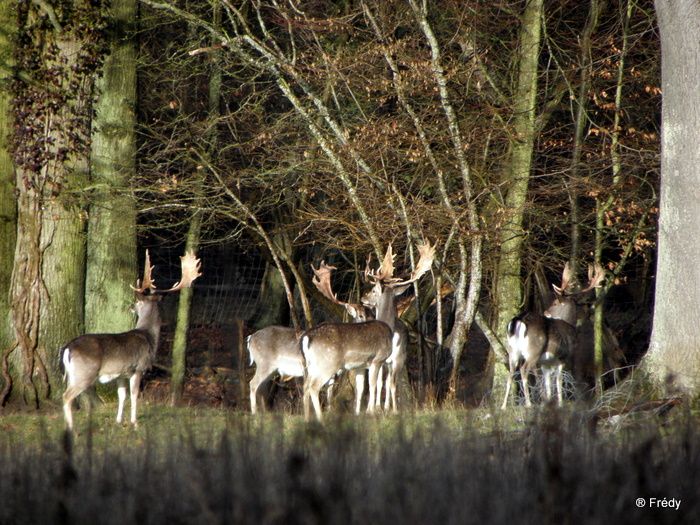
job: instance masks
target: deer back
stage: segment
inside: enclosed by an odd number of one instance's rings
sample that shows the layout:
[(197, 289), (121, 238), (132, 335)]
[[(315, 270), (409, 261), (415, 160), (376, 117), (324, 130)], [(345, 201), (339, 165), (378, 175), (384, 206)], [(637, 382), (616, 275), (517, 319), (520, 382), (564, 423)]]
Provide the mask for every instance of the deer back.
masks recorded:
[(260, 368), (265, 368), (271, 370), (277, 370), (279, 374), (284, 376), (299, 377), (303, 376), (303, 357), (301, 351), (299, 337), (295, 329), (281, 326), (268, 326), (249, 336), (247, 340), (252, 365), (254, 363)]
[(119, 376), (136, 372), (142, 372), (150, 368), (155, 352), (155, 341), (147, 331), (137, 329), (118, 334), (90, 334), (77, 337), (64, 346), (62, 362), (67, 369), (72, 368), (79, 371), (81, 375), (93, 381), (99, 378), (102, 382), (106, 382)]
[(386, 323), (375, 320), (359, 323), (326, 323), (310, 329), (305, 332), (302, 337), (302, 351), (307, 362), (307, 368), (320, 368), (326, 373), (334, 374), (341, 370), (349, 370), (366, 366), (374, 360), (385, 360), (391, 353), (392, 331)]

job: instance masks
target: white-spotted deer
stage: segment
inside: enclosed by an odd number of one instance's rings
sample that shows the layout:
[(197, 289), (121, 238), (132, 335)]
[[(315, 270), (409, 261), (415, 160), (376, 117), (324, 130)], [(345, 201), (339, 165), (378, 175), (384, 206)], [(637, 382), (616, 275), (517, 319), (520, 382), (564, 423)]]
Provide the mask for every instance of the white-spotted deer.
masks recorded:
[(545, 384), (545, 395), (551, 400), (552, 375), (555, 380), (559, 406), (563, 404), (562, 369), (566, 363), (569, 367), (575, 359), (576, 345), (576, 324), (584, 298), (590, 297), (590, 292), (600, 285), (606, 275), (600, 266), (589, 267), (589, 284), (584, 288), (571, 288), (572, 276), (567, 262), (563, 274), (561, 287), (553, 286), (555, 293), (554, 301), (543, 315), (533, 312), (525, 312), (513, 318), (506, 327), (509, 347), (509, 374), (502, 409), (506, 408), (512, 383), (516, 372), (520, 371), (526, 406), (531, 406), (529, 387), (529, 375), (539, 367), (542, 368)]
[[(375, 320), (353, 323), (326, 323), (310, 329), (303, 333), (301, 340), (301, 348), (306, 362), (304, 385), (304, 410), (306, 419), (310, 421), (312, 405), (319, 422), (323, 419), (319, 395), (322, 388), (333, 381), (338, 374), (348, 371), (354, 374), (356, 385), (356, 401), (355, 412), (359, 415), (364, 387), (364, 372), (369, 369), (369, 401), (368, 410), (371, 414), (374, 410), (377, 376), (382, 363), (391, 355), (393, 331), (385, 322)], [(332, 301), (345, 307), (356, 320), (361, 315), (364, 306), (341, 302), (332, 291), (330, 284), (330, 274), (333, 268), (322, 262), (318, 270), (314, 269), (315, 274), (314, 283), (321, 292)]]
[[(397, 389), (399, 377), (405, 364), (408, 345), (408, 329), (398, 315), (396, 303), (396, 298), (430, 269), (434, 259), (435, 247), (428, 242), (417, 246), (420, 254), (419, 260), (414, 271), (408, 279), (393, 278), (394, 266), (394, 258), (391, 245), (388, 246), (383, 262), (377, 270), (371, 271), (368, 264), (365, 271), (366, 280), (373, 284), (372, 289), (362, 297), (362, 303), (367, 306), (375, 308), (376, 318), (388, 324), (394, 333), (394, 338), (392, 352), (386, 363), (388, 370), (384, 407), (386, 411), (391, 407), (395, 412), (398, 408), (397, 399)], [(381, 404), (382, 376), (381, 372), (377, 382), (377, 404)]]
[(129, 380), (131, 399), (131, 423), (137, 427), (137, 399), (143, 373), (150, 368), (157, 348), (161, 326), (159, 304), (162, 294), (176, 291), (190, 286), (199, 275), (200, 260), (191, 252), (181, 257), (182, 273), (181, 281), (168, 290), (157, 290), (151, 278), (150, 258), (147, 251), (143, 279), (134, 289), (136, 296), (134, 310), (138, 317), (136, 328), (127, 332), (115, 334), (87, 334), (74, 338), (60, 349), (60, 359), (64, 368), (68, 386), (63, 396), (63, 407), (66, 424), (70, 432), (74, 430), (72, 403), (75, 398), (98, 380), (103, 383), (117, 379), (119, 403), (116, 421), (121, 424), (126, 395), (127, 379)]
[[(258, 404), (265, 409), (265, 399), (262, 391), (273, 375), (278, 374), (283, 377), (304, 377), (304, 358), (301, 351), (300, 336), (295, 329), (281, 326), (270, 326), (259, 330), (247, 338), (247, 345), (251, 360), (251, 365), (256, 364), (256, 373), (249, 383), (251, 410), (254, 414), (258, 412)], [(365, 309), (362, 305), (339, 302), (331, 290), (330, 277), (331, 271), (335, 268), (322, 263), (319, 269), (312, 268), (315, 274), (313, 281), (320, 292), (331, 301), (344, 305), (346, 309), (356, 323), (368, 320)]]

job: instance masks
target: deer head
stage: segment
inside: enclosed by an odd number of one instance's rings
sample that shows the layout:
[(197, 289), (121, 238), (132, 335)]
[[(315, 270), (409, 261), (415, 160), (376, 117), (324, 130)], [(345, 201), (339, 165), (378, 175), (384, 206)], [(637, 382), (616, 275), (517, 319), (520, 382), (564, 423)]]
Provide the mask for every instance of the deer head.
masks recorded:
[(605, 277), (605, 270), (599, 265), (589, 265), (588, 274), (589, 281), (585, 288), (581, 288), (581, 286), (576, 283), (568, 263), (566, 263), (562, 275), (562, 281), (561, 286), (552, 285), (555, 296), (554, 301), (544, 313), (546, 317), (563, 320), (575, 326), (580, 317), (585, 314), (581, 306), (587, 303), (593, 298), (590, 292), (601, 285)]
[(368, 306), (377, 307), (377, 318), (380, 318), (379, 307), (383, 295), (393, 303), (393, 298), (404, 292), (410, 284), (416, 281), (430, 269), (435, 255), (435, 246), (428, 242), (417, 245), (420, 256), (419, 260), (410, 276), (406, 279), (397, 278), (393, 276), (394, 270), (394, 256), (391, 245), (388, 246), (385, 256), (379, 268), (371, 271), (368, 261), (365, 271), (365, 277), (368, 282), (373, 284), (372, 289), (362, 297), (362, 303)]

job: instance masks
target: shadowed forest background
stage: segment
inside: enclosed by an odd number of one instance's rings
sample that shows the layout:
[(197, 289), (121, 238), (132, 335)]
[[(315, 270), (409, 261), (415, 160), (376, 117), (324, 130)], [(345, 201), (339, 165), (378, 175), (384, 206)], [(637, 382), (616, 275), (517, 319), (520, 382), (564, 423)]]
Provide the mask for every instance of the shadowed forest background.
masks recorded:
[(329, 1), (325, 2), (159, 2), (150, 0), (2, 2), (2, 12), (2, 219), (2, 296), (3, 401), (36, 406), (61, 394), (62, 384), (55, 356), (59, 346), (81, 333), (120, 332), (134, 325), (128, 309), (146, 248), (150, 250), (156, 284), (167, 289), (177, 278), (177, 258), (188, 244), (202, 257), (202, 276), (177, 304), (165, 302), (167, 328), (156, 368), (171, 377), (170, 400), (180, 402), (185, 374), (209, 366), (244, 378), (241, 338), (272, 323), (304, 329), (325, 320), (344, 318), (343, 308), (324, 299), (310, 283), (311, 267), (323, 260), (337, 268), (334, 287), (344, 301), (357, 301), (364, 285), (363, 272), (370, 258), (375, 265), (391, 242), (398, 274), (409, 274), (417, 256), (415, 245), (427, 239), (438, 247), (431, 273), (403, 295), (398, 308), (412, 335), (402, 397), (429, 404), (448, 397), (475, 404), (505, 382), (505, 325), (517, 312), (546, 308), (567, 260), (583, 283), (588, 264), (602, 264), (607, 276), (587, 326), (617, 340), (617, 346), (590, 345), (590, 374), (609, 388), (614, 367), (622, 378), (640, 361), (649, 343), (654, 284), (661, 113), (659, 37), (651, 1), (418, 2)]

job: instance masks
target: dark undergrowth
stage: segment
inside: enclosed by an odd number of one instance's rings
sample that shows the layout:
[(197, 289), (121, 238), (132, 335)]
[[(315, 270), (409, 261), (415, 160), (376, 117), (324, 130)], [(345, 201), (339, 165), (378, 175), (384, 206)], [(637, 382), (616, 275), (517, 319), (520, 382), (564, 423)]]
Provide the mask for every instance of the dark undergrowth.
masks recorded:
[(152, 404), (144, 406), (138, 430), (113, 425), (113, 407), (98, 409), (90, 424), (81, 412), (78, 418), (81, 434), (74, 440), (63, 434), (61, 414), (16, 414), (4, 417), (0, 434), (0, 523), (5, 524), (298, 524), (434, 524), (653, 523), (700, 523), (700, 433), (695, 416), (688, 409), (608, 425), (577, 409), (513, 409), (508, 411), (454, 410), (409, 413), (387, 417), (329, 417), (326, 426), (308, 425), (297, 415), (278, 414), (259, 417), (225, 410), (174, 409)]

